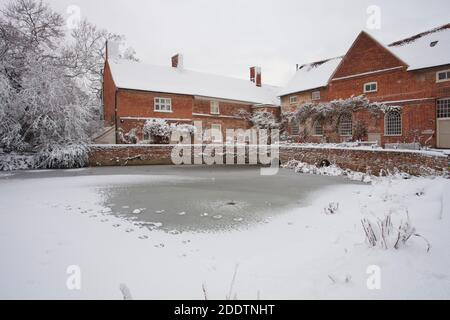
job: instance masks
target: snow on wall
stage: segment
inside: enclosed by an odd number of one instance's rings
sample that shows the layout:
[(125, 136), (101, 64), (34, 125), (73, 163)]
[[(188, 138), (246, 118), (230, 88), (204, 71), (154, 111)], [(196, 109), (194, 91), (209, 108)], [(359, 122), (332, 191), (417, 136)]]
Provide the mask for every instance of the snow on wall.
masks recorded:
[[(374, 175), (382, 175), (397, 172), (404, 172), (415, 176), (438, 175), (446, 174), (448, 166), (448, 158), (437, 152), (415, 152), (408, 150), (390, 150), (343, 148), (310, 147), (291, 145), (280, 145), (280, 157), (281, 163), (285, 164), (292, 160), (296, 160), (313, 165), (319, 165), (325, 160), (342, 168)], [(90, 166), (115, 166), (138, 165), (172, 165), (171, 154), (173, 145), (139, 145), (131, 147), (127, 145), (117, 146), (107, 146), (97, 145), (90, 148), (89, 159)], [(226, 163), (226, 152), (224, 152), (224, 163)]]

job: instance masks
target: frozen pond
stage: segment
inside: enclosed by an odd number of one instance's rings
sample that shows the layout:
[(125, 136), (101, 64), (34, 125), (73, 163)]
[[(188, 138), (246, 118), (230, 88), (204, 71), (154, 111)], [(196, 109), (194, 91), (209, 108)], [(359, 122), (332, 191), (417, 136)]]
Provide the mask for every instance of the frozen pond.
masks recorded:
[(137, 225), (151, 229), (160, 229), (170, 232), (195, 231), (209, 231), (244, 228), (255, 224), (268, 222), (270, 218), (293, 208), (309, 205), (311, 192), (333, 185), (354, 183), (340, 177), (330, 177), (297, 174), (290, 170), (281, 169), (276, 176), (261, 176), (259, 167), (245, 166), (202, 167), (190, 166), (177, 167), (171, 166), (148, 166), (144, 167), (121, 167), (91, 168), (76, 170), (29, 172), (17, 173), (13, 178), (47, 178), (87, 176), (120, 176), (139, 177), (152, 176), (159, 177), (154, 181), (127, 179), (126, 183), (114, 182), (94, 185), (107, 212), (134, 221)]

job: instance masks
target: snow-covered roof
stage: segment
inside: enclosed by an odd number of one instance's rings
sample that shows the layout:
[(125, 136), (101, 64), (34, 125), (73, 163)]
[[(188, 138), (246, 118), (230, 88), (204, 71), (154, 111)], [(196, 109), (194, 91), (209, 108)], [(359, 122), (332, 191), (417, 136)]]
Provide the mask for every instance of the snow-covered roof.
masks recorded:
[(189, 70), (162, 66), (144, 64), (130, 61), (118, 60), (114, 61), (110, 60), (109, 63), (114, 81), (118, 88), (168, 93), (191, 95), (247, 102), (254, 104), (263, 104), (279, 106), (280, 101), (277, 95), (279, 88), (272, 86), (264, 85), (258, 88), (253, 82), (235, 78), (203, 73)]
[(429, 31), (394, 43), (389, 46), (389, 50), (408, 64), (408, 70), (414, 70), (436, 66), (450, 64), (450, 24)]
[(342, 59), (342, 57), (334, 58), (322, 61), (303, 65), (299, 68), (294, 77), (288, 84), (288, 85), (281, 90), (279, 94), (280, 96), (287, 95), (292, 93), (304, 91), (308, 90), (327, 86), (328, 82), (334, 71), (335, 71)]
[[(443, 65), (450, 64), (450, 24), (448, 24), (393, 43), (388, 46), (382, 45), (393, 54), (406, 63), (409, 71)], [(327, 86), (331, 76), (337, 68), (343, 57), (339, 57), (301, 66), (291, 81), (280, 91), (279, 95), (281, 96)]]

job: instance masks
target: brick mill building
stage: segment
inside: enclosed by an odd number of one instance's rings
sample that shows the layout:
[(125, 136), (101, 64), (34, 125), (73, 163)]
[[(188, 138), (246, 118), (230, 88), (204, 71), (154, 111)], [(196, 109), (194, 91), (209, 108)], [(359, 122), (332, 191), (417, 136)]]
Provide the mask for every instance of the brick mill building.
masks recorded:
[[(111, 143), (121, 143), (118, 131), (128, 132), (134, 128), (141, 130), (146, 120), (154, 118), (164, 119), (173, 123), (191, 123), (201, 121), (204, 129), (221, 129), (224, 135), (226, 128), (247, 129), (253, 125), (247, 119), (239, 115), (239, 110), (243, 109), (251, 114), (257, 110), (270, 111), (276, 115), (295, 110), (305, 102), (324, 103), (334, 100), (364, 95), (372, 102), (382, 102), (387, 105), (400, 106), (401, 110), (388, 112), (382, 117), (373, 117), (367, 112), (355, 112), (337, 119), (338, 127), (317, 122), (304, 125), (291, 121), (287, 127), (287, 133), (294, 140), (300, 142), (340, 142), (358, 139), (375, 142), (381, 145), (391, 144), (414, 143), (429, 147), (450, 148), (450, 24), (384, 46), (366, 32), (361, 32), (345, 55), (299, 66), (293, 79), (283, 88), (263, 85), (260, 68), (250, 68), (250, 81), (196, 72), (184, 69), (181, 56), (172, 57), (172, 66), (156, 66), (126, 61), (105, 60), (103, 87), (104, 114), (106, 126), (111, 129), (99, 140)], [(365, 134), (356, 138), (354, 129), (361, 124), (365, 126)]]
[(423, 146), (450, 148), (450, 24), (443, 26), (385, 46), (365, 32), (361, 32), (344, 56), (299, 66), (294, 77), (286, 87), (281, 90), (282, 112), (293, 111), (303, 104), (309, 102), (318, 103), (364, 95), (372, 102), (383, 102), (388, 105), (401, 106), (401, 111), (392, 111), (385, 114), (384, 118), (370, 117), (369, 112), (358, 112), (338, 119), (338, 128), (321, 123), (308, 123), (302, 126), (291, 120), (288, 131), (295, 140), (305, 142), (340, 142), (354, 139), (354, 127), (357, 122), (367, 125), (367, 133), (363, 140), (376, 141), (383, 145), (394, 143), (418, 143)]
[(182, 55), (177, 55), (172, 58), (172, 65), (166, 66), (147, 65), (135, 62), (106, 59), (104, 71), (103, 86), (103, 97), (105, 126), (110, 129), (99, 139), (103, 142), (114, 143), (121, 143), (119, 132), (127, 133), (135, 127), (140, 139), (145, 139), (142, 132), (142, 128), (147, 120), (158, 118), (174, 124), (191, 124), (195, 121), (202, 121), (203, 130), (208, 129), (221, 130), (224, 137), (227, 129), (247, 129), (253, 127), (248, 118), (239, 114), (244, 109), (248, 115), (258, 110), (263, 111), (269, 111), (279, 118), (280, 114), (280, 103), (277, 94), (280, 88), (262, 84), (261, 68), (255, 67), (250, 68), (250, 77), (248, 81), (240, 79), (209, 74), (186, 70), (183, 66)]

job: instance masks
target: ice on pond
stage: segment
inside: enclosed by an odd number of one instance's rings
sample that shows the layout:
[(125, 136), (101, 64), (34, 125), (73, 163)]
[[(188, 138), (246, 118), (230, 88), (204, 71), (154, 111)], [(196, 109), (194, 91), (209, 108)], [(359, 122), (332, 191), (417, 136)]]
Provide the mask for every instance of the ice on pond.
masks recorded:
[(156, 222), (143, 222), (145, 223), (141, 223), (141, 225), (146, 227), (150, 229), (155, 229), (160, 228), (164, 225), (162, 223)]
[[(211, 171), (196, 167), (188, 168), (178, 168), (156, 167), (152, 169), (152, 175), (160, 172), (165, 180), (147, 184), (137, 183), (107, 185), (101, 190), (105, 205), (110, 204), (117, 204), (113, 211), (114, 215), (127, 220), (134, 219), (138, 222), (148, 222), (157, 221), (163, 224), (162, 231), (167, 232), (171, 230), (202, 232), (207, 231), (242, 229), (247, 225), (259, 223), (269, 215), (282, 214), (290, 209), (306, 203), (306, 194), (325, 185), (330, 185), (334, 182), (320, 177), (310, 176), (302, 177), (303, 184), (299, 184), (298, 176), (293, 176), (290, 171), (281, 171), (276, 179), (261, 177), (259, 168), (245, 168), (229, 169), (215, 168)], [(188, 181), (181, 180), (175, 184), (170, 183), (172, 177), (189, 177)], [(135, 228), (147, 228), (151, 230), (160, 226), (150, 225), (140, 225)], [(148, 175), (147, 169), (134, 168), (126, 170), (143, 170), (142, 175)], [(211, 184), (209, 178), (215, 178), (215, 183)]]

